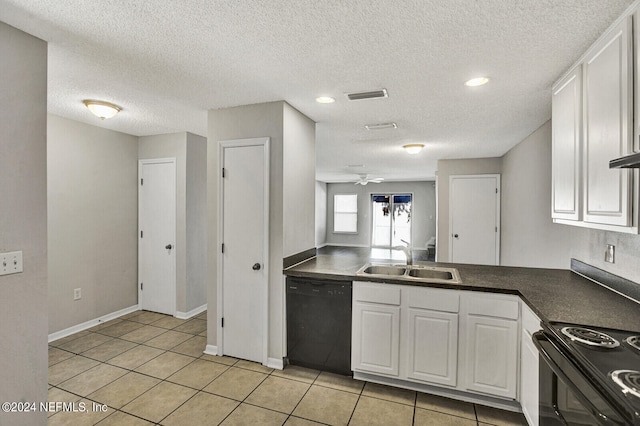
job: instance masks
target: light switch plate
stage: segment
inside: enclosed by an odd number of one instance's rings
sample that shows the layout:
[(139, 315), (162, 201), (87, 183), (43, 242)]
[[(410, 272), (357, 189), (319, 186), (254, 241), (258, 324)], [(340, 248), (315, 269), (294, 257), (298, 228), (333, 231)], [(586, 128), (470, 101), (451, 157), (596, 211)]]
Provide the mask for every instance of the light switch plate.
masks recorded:
[(19, 273), (23, 272), (23, 264), (22, 251), (18, 251), (14, 252), (0, 253), (0, 275), (5, 275)]
[(607, 249), (605, 253), (605, 262), (611, 263), (615, 263), (615, 246), (608, 243), (607, 248)]

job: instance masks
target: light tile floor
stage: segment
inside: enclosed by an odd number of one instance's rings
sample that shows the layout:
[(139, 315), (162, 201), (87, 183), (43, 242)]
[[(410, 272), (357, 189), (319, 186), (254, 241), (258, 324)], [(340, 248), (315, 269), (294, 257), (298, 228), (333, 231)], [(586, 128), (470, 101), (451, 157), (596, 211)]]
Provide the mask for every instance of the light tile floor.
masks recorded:
[[(206, 312), (188, 320), (181, 320), (168, 316), (145, 311), (138, 311), (87, 330), (49, 343), (49, 402), (73, 403), (66, 407), (86, 407), (87, 413), (63, 411), (49, 413), (49, 425), (186, 425), (311, 425), (318, 424), (341, 425), (527, 425), (522, 415), (436, 396), (359, 381), (343, 376), (292, 366), (280, 371), (247, 361), (202, 354), (206, 344)], [(106, 412), (93, 408), (106, 405)]]

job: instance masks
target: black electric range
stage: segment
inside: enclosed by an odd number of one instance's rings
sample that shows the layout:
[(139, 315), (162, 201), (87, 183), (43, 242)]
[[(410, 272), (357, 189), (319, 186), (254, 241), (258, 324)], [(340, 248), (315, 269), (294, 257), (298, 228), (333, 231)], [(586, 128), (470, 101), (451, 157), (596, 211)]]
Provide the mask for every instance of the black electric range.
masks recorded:
[(533, 339), (539, 350), (540, 360), (540, 425), (640, 425), (640, 332), (626, 331), (559, 323), (543, 324), (543, 330), (534, 334)]

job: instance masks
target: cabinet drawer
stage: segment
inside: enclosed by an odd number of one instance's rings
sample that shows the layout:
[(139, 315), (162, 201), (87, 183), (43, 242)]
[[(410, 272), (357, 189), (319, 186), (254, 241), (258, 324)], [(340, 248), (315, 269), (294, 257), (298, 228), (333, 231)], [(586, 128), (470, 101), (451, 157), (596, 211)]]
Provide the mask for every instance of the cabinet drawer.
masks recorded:
[(540, 320), (527, 305), (523, 301), (522, 310), (522, 326), (523, 330), (531, 336), (532, 334), (541, 329)]
[(470, 314), (517, 320), (519, 316), (519, 301), (511, 298), (502, 298), (487, 296), (480, 296), (473, 294), (468, 296), (468, 313)]
[(355, 301), (375, 303), (391, 305), (400, 305), (400, 294), (401, 290), (400, 286), (389, 284), (382, 284), (366, 282), (354, 282), (353, 289), (353, 297)]
[(420, 288), (408, 288), (403, 290), (406, 294), (406, 299), (410, 308), (416, 308), (427, 309), (435, 311), (450, 312), (455, 313), (459, 312), (460, 301), (459, 300), (459, 292), (448, 290), (435, 289), (419, 287)]

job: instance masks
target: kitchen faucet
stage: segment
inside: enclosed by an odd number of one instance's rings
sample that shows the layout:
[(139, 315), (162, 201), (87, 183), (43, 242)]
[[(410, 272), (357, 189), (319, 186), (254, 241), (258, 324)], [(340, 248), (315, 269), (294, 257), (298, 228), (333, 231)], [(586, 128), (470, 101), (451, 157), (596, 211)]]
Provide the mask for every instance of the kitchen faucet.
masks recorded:
[(413, 256), (412, 255), (412, 250), (411, 246), (409, 242), (403, 239), (399, 240), (402, 242), (407, 245), (405, 246), (399, 245), (392, 248), (397, 249), (399, 249), (403, 251), (406, 257), (406, 264), (408, 265), (412, 265)]

